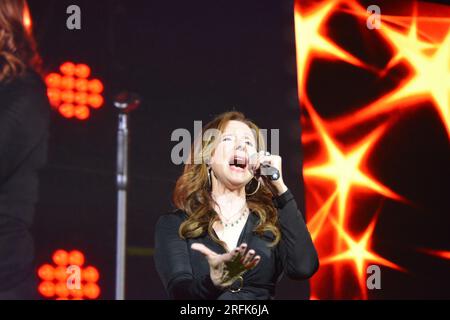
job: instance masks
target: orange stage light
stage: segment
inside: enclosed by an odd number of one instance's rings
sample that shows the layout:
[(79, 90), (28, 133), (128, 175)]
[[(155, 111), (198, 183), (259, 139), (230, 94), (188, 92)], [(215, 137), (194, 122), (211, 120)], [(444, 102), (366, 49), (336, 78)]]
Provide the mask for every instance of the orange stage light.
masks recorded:
[(66, 281), (68, 277), (67, 270), (66, 266), (59, 266), (57, 267), (56, 267), (54, 272), (54, 276), (57, 281), (62, 281), (60, 282)]
[(92, 108), (97, 109), (101, 107), (103, 105), (104, 101), (103, 97), (101, 95), (97, 94), (90, 94), (88, 98), (88, 103)]
[(80, 251), (76, 250), (69, 252), (69, 265), (72, 265), (81, 266), (84, 264), (85, 260), (84, 256)]
[(60, 75), (56, 73), (50, 73), (50, 74), (46, 76), (45, 80), (46, 84), (49, 88), (59, 88), (61, 83), (61, 79), (62, 79), (61, 75)]
[(87, 282), (92, 282), (94, 283), (98, 281), (99, 279), (99, 274), (98, 270), (95, 267), (89, 266), (82, 270), (82, 279)]
[(53, 253), (52, 259), (56, 266), (53, 266), (47, 263), (38, 268), (37, 272), (38, 276), (42, 281), (38, 287), (38, 292), (44, 297), (49, 299), (53, 298), (57, 300), (71, 300), (96, 299), (100, 296), (101, 290), (97, 283), (100, 277), (98, 269), (93, 266), (82, 267), (85, 263), (85, 255), (79, 250), (73, 250), (69, 252), (61, 249)]
[(70, 293), (68, 288), (67, 287), (67, 283), (65, 282), (58, 282), (55, 286), (55, 295), (59, 297), (58, 299), (64, 298), (68, 298), (68, 297)]
[(84, 296), (85, 296), (89, 299), (96, 299), (99, 297), (100, 293), (100, 289), (97, 284), (93, 283), (89, 283), (84, 286), (83, 291)]
[(74, 92), (70, 90), (66, 90), (62, 92), (61, 91), (60, 97), (62, 102), (72, 104), (74, 102), (75, 96)]
[(82, 288), (80, 289), (73, 289), (69, 290), (69, 293), (72, 298), (77, 299), (82, 299), (84, 296), (84, 292)]
[(61, 88), (67, 90), (72, 90), (74, 88), (75, 84), (75, 80), (74, 78), (69, 76), (64, 76), (66, 77), (62, 77), (60, 85)]
[(70, 117), (71, 119), (74, 115), (74, 108), (73, 104), (68, 103), (64, 103), (59, 107), (59, 111), (62, 116), (69, 119)]
[(75, 108), (74, 113), (76, 118), (77, 118), (80, 120), (86, 120), (90, 115), (90, 109), (85, 105), (77, 105)]
[(74, 100), (75, 98), (75, 103), (79, 105), (87, 105), (88, 101), (88, 94), (85, 92), (77, 92), (75, 95)]
[(38, 274), (39, 278), (44, 280), (47, 281), (53, 281), (54, 277), (55, 268), (52, 266), (48, 264), (43, 264), (38, 270)]
[(28, 33), (31, 33), (32, 29), (32, 20), (30, 11), (28, 5), (25, 5), (23, 15), (23, 24)]
[(67, 266), (68, 264), (68, 256), (69, 258), (67, 251), (63, 250), (57, 250), (53, 255), (53, 257), (52, 258), (54, 263), (58, 266)]
[(78, 78), (87, 79), (90, 75), (91, 71), (89, 67), (85, 64), (78, 64), (75, 69), (75, 74)]
[(84, 79), (77, 79), (75, 83), (75, 87), (77, 91), (83, 92), (88, 91), (89, 87), (89, 83), (88, 80)]
[(104, 88), (104, 87), (101, 81), (97, 79), (95, 79), (90, 81), (89, 82), (88, 87), (90, 92), (93, 93), (99, 94), (103, 92)]
[(70, 62), (65, 62), (67, 63), (63, 63), (60, 67), (60, 70), (62, 74), (66, 76), (73, 77), (75, 74), (75, 68), (76, 68), (74, 63)]
[(68, 119), (73, 118), (80, 120), (87, 120), (90, 116), (91, 112), (90, 108), (94, 109), (98, 109), (104, 105), (104, 99), (101, 94), (104, 90), (104, 84), (98, 79), (88, 79), (91, 74), (91, 68), (85, 64), (76, 64), (72, 62), (65, 62), (60, 67), (61, 74), (55, 73), (50, 73), (45, 77), (45, 81), (48, 88), (47, 95), (51, 106), (59, 111), (62, 116)]
[(47, 88), (47, 93), (51, 106), (57, 108), (61, 103), (61, 93), (59, 89), (55, 88), (49, 88), (48, 90)]
[(38, 288), (38, 292), (43, 296), (47, 298), (50, 298), (54, 296), (55, 294), (55, 285), (53, 282), (47, 281), (43, 281), (45, 282), (40, 283)]

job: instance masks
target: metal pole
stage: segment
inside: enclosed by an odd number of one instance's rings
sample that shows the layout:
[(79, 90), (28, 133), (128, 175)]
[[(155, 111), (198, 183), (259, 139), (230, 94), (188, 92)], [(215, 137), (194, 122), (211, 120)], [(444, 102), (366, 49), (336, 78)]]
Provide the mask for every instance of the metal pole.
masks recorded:
[(117, 205), (117, 231), (116, 264), (116, 300), (125, 300), (126, 250), (126, 235), (127, 201), (128, 171), (128, 137), (129, 133), (128, 128), (128, 114), (140, 106), (141, 100), (137, 94), (129, 92), (123, 92), (114, 97), (114, 106), (119, 110), (117, 144)]
[(117, 199), (117, 241), (116, 264), (116, 300), (124, 300), (125, 296), (125, 280), (126, 258), (126, 222), (127, 210), (126, 206), (127, 202), (128, 166), (128, 115), (124, 113), (120, 113), (118, 118), (117, 155), (117, 188), (118, 192)]

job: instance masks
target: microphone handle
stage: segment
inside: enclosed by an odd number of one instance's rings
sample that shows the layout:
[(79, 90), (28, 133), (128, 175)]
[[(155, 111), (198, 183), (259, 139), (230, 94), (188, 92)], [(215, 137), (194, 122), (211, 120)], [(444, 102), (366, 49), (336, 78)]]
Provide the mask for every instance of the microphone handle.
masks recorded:
[(257, 175), (267, 177), (269, 180), (274, 181), (278, 180), (280, 178), (280, 174), (278, 169), (275, 168), (270, 165), (262, 163), (257, 171)]

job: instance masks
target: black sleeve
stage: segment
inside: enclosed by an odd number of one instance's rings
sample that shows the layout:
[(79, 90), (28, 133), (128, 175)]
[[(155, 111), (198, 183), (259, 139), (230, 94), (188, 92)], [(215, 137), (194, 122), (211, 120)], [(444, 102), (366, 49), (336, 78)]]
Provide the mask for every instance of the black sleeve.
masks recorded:
[(3, 87), (0, 94), (0, 185), (8, 179), (20, 163), (47, 134), (50, 108), (45, 93), (45, 89), (42, 83), (34, 77), (28, 77), (24, 80), (20, 79), (13, 83)]
[(319, 262), (317, 254), (309, 232), (302, 216), (297, 207), (297, 205), (293, 195), (289, 189), (283, 194), (273, 199), (274, 203), (278, 210), (279, 218), (279, 225), (282, 233), (280, 242), (277, 247), (279, 257), (280, 257), (282, 267), (290, 279), (303, 280), (311, 277), (317, 270), (319, 266)]
[(216, 299), (223, 292), (213, 284), (209, 274), (200, 279), (193, 277), (187, 241), (180, 238), (178, 234), (178, 230), (182, 220), (177, 214), (167, 214), (159, 218), (156, 226), (155, 243), (155, 260), (156, 268), (163, 283), (171, 299), (186, 299), (184, 300), (196, 299), (200, 300), (207, 299)]

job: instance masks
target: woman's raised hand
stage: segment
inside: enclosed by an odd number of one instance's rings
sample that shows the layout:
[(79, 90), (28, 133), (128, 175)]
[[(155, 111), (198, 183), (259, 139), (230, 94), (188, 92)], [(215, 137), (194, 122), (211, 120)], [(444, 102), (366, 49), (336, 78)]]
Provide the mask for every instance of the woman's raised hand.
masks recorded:
[(278, 170), (280, 175), (279, 179), (274, 181), (266, 180), (267, 183), (271, 186), (271, 190), (275, 196), (285, 193), (288, 189), (283, 180), (282, 167), (282, 158), (277, 155), (272, 155), (268, 152), (260, 151), (250, 160), (252, 165), (253, 170), (257, 170), (261, 165), (263, 163), (268, 164)]
[(215, 286), (221, 288), (225, 288), (229, 286), (247, 271), (253, 269), (259, 262), (261, 258), (257, 254), (255, 257), (255, 251), (251, 249), (247, 250), (247, 244), (242, 244), (230, 252), (222, 254), (217, 253), (208, 248), (204, 245), (199, 243), (193, 243), (191, 248), (203, 254), (209, 263), (210, 269), (210, 277)]

